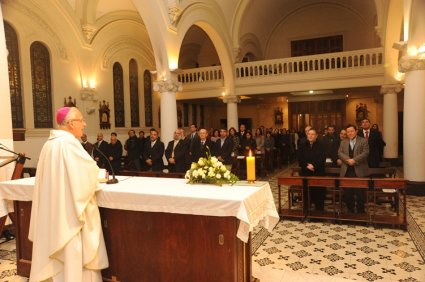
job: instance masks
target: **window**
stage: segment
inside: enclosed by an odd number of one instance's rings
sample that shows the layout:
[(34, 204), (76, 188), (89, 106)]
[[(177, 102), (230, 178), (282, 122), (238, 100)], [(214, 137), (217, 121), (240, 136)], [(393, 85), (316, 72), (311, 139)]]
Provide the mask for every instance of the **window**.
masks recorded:
[(140, 126), (139, 115), (139, 98), (138, 77), (138, 71), (137, 62), (133, 59), (131, 59), (129, 64), (129, 68), (130, 90), (130, 102), (131, 122), (131, 126), (134, 127), (138, 127)]
[(291, 57), (304, 56), (318, 54), (338, 52), (343, 52), (343, 35), (336, 35), (336, 36), (332, 36), (317, 38), (292, 41), (291, 42)]
[(113, 76), (114, 98), (114, 107), (115, 123), (115, 127), (125, 127), (125, 123), (124, 100), (123, 77), (123, 71), (122, 67), (120, 63), (116, 62), (113, 66)]
[(31, 44), (30, 52), (32, 83), (34, 120), (34, 128), (53, 128), (52, 102), (51, 84), (50, 61), (50, 55), (48, 50), (43, 43), (37, 41)]
[(17, 35), (13, 27), (6, 22), (4, 22), (5, 35), (6, 39), (6, 45), (8, 52), (8, 70), (9, 74), (10, 96), (11, 101), (12, 123), (13, 128), (24, 128), (23, 114), (22, 99), (20, 67), (19, 54), (19, 49), (18, 44)]
[(145, 70), (144, 75), (144, 93), (145, 113), (145, 126), (147, 127), (151, 127), (153, 126), (152, 115), (152, 80), (151, 75), (149, 70)]

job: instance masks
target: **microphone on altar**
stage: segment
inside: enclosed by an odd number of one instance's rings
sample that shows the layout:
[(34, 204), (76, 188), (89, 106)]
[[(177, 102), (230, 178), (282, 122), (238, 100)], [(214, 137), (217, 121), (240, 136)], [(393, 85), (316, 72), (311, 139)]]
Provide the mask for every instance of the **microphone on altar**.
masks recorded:
[(116, 179), (114, 170), (109, 159), (97, 146), (93, 146), (94, 149), (98, 152), (106, 159), (109, 166), (111, 170), (112, 174), (112, 179), (107, 179), (109, 180), (105, 183), (107, 184), (114, 184), (118, 183), (118, 179)]

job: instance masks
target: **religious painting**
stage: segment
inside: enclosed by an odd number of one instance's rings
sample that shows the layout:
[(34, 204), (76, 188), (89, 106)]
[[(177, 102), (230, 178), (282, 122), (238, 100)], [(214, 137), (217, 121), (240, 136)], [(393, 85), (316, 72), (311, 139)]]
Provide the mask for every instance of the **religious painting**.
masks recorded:
[(275, 110), (274, 116), (275, 120), (275, 125), (283, 125), (283, 113), (282, 108), (277, 107)]
[(367, 108), (367, 105), (362, 103), (360, 103), (356, 105), (356, 121), (357, 123), (361, 123), (362, 120), (366, 118), (368, 118), (368, 114), (369, 112)]
[(99, 102), (99, 115), (100, 125), (100, 129), (110, 129), (111, 126), (110, 121), (110, 114), (109, 103), (104, 101), (103, 99), (103, 103), (101, 102)]
[(76, 107), (76, 101), (75, 97), (73, 100), (71, 96), (69, 96), (67, 101), (67, 98), (64, 98), (64, 107)]

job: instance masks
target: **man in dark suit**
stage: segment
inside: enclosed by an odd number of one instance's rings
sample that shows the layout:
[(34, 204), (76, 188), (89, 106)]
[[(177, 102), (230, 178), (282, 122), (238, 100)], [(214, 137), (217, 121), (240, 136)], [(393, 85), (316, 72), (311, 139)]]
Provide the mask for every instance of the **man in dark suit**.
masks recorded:
[[(96, 148), (106, 156), (108, 152), (108, 143), (102, 139), (104, 138), (102, 131), (97, 134), (97, 141), (94, 145)], [(93, 152), (93, 156), (95, 161), (96, 161), (99, 168), (107, 168), (107, 161), (103, 155), (96, 150), (94, 148)]]
[(246, 138), (245, 132), (246, 134), (246, 128), (245, 124), (240, 124), (239, 128), (239, 132), (236, 134), (238, 135), (241, 142), (242, 142), (242, 140)]
[(368, 165), (373, 168), (379, 167), (379, 165), (382, 160), (382, 155), (383, 147), (385, 146), (385, 142), (383, 140), (381, 135), (378, 131), (371, 128), (371, 124), (369, 119), (366, 118), (362, 120), (361, 127), (358, 132), (358, 136), (365, 138), (368, 142), (369, 146), (369, 150)]
[(174, 135), (174, 139), (168, 143), (167, 147), (165, 151), (165, 155), (168, 162), (168, 168), (170, 172), (186, 172), (188, 168), (186, 158), (188, 148), (187, 144), (183, 139), (183, 130), (179, 128), (175, 130)]
[[(324, 176), (325, 174), (326, 153), (324, 144), (318, 140), (318, 134), (316, 130), (311, 127), (307, 133), (307, 137), (306, 141), (301, 144), (298, 151), (298, 155), (299, 165), (301, 169), (301, 176)], [(310, 188), (310, 192), (311, 202), (315, 204), (315, 209), (319, 211), (324, 211), (324, 203), (326, 192), (326, 187), (314, 187)], [(306, 197), (305, 202), (305, 206), (309, 205), (308, 204), (308, 197)]]
[(148, 168), (148, 170), (153, 171), (162, 171), (164, 166), (163, 159), (162, 160), (164, 153), (164, 143), (158, 139), (158, 131), (155, 129), (153, 127), (150, 131), (150, 141), (145, 142), (144, 154), (144, 158)]
[[(108, 157), (115, 174), (119, 174), (121, 169), (121, 159), (123, 151), (123, 147), (121, 143), (117, 138), (117, 134), (114, 132), (112, 132), (111, 135), (110, 143), (107, 145), (109, 146), (108, 153)], [(111, 170), (108, 166), (108, 170), (111, 174), (112, 172)]]
[(81, 137), (81, 141), (82, 141), (81, 143), (83, 147), (87, 152), (90, 156), (92, 156), (93, 150), (93, 144), (88, 141), (87, 139), (87, 135), (85, 134), (84, 133)]
[(194, 142), (197, 142), (199, 139), (198, 129), (196, 124), (191, 124), (189, 128), (189, 133), (185, 138), (184, 140), (188, 147), (189, 148), (187, 154), (187, 163), (189, 167), (191, 163), (193, 158), (192, 157), (192, 152), (191, 150)]
[(336, 132), (335, 127), (334, 125), (331, 125), (327, 127), (327, 131), (325, 135), (323, 136), (322, 140), (325, 146), (326, 154), (326, 158), (331, 160), (333, 165), (337, 166), (338, 155), (338, 151), (340, 143), (340, 139)]
[(136, 169), (134, 170), (139, 171), (141, 170), (140, 157), (140, 142), (133, 129), (130, 129), (128, 133), (129, 138), (127, 139), (125, 143), (124, 148), (127, 152), (127, 162), (130, 169)]
[(214, 154), (214, 144), (211, 140), (207, 139), (208, 135), (207, 129), (203, 128), (202, 127), (199, 131), (199, 138), (198, 140), (194, 140), (191, 144), (190, 150), (191, 154), (191, 161), (194, 162), (198, 162), (199, 158), (207, 156), (207, 152), (209, 154)]
[[(342, 162), (340, 173), (340, 177), (365, 177), (369, 175), (368, 168), (369, 145), (366, 139), (357, 135), (357, 129), (355, 125), (348, 125), (346, 130), (348, 138), (341, 141), (338, 153), (339, 158)], [(365, 213), (364, 205), (365, 195), (363, 189), (347, 188), (344, 191), (345, 199), (347, 206), (349, 212), (354, 213), (355, 197), (357, 198), (357, 213)]]
[(216, 141), (215, 148), (215, 156), (217, 156), (218, 160), (222, 162), (224, 164), (228, 166), (231, 166), (233, 161), (231, 154), (232, 154), (233, 147), (233, 143), (227, 136), (227, 130), (223, 128), (221, 129), (220, 130), (220, 138)]

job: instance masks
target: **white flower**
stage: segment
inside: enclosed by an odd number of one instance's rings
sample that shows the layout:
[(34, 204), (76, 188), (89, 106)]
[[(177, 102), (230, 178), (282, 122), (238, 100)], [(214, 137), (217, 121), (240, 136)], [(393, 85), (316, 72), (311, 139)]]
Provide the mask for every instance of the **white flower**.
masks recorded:
[(217, 164), (218, 166), (222, 166), (224, 164), (222, 162), (218, 161)]
[(188, 170), (185, 175), (185, 179), (189, 179), (190, 177), (190, 170)]
[(212, 158), (211, 156), (211, 163), (214, 164), (218, 162), (218, 159), (217, 158), (213, 156)]
[(222, 172), (226, 172), (227, 170), (227, 169), (223, 164), (220, 168), (220, 169)]
[(204, 160), (205, 159), (201, 158), (198, 160), (198, 164), (201, 166), (204, 166), (205, 164)]
[(214, 171), (213, 172), (212, 170), (208, 172), (208, 176), (210, 177), (214, 177), (215, 174)]
[(197, 163), (192, 163), (191, 165), (191, 169), (193, 169), (197, 168)]
[(195, 170), (192, 172), (192, 176), (196, 178), (199, 174), (198, 171), (199, 170)]
[(218, 175), (217, 173), (215, 177), (218, 179), (220, 179), (222, 177), (220, 173), (218, 173)]
[(214, 168), (212, 167), (210, 167), (209, 166), (208, 171), (214, 171)]

